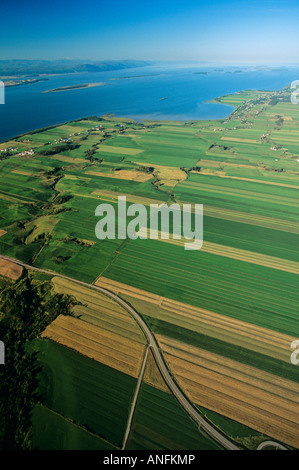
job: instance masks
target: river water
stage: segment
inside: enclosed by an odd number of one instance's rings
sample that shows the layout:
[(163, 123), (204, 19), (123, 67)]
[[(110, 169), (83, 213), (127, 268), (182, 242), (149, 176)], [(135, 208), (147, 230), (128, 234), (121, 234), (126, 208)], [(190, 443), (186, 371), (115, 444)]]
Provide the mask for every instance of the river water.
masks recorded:
[[(136, 119), (185, 120), (219, 119), (227, 116), (234, 109), (227, 105), (206, 103), (206, 101), (222, 95), (248, 89), (277, 90), (288, 85), (294, 80), (299, 79), (299, 66), (260, 68), (262, 67), (248, 67), (205, 66), (194, 63), (190, 64), (161, 64), (124, 70), (94, 73), (67, 74), (49, 76), (48, 80), (28, 85), (5, 88), (5, 104), (0, 106), (0, 142), (19, 134), (39, 128), (92, 115), (100, 116), (106, 113), (112, 113), (118, 116), (132, 117)], [(72, 85), (103, 82), (104, 86), (93, 87), (52, 93), (41, 93), (46, 90)]]

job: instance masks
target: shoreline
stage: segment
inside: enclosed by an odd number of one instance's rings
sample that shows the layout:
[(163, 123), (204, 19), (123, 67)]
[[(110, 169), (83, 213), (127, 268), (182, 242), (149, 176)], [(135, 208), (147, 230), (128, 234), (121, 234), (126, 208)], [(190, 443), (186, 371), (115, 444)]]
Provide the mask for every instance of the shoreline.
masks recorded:
[[(243, 93), (246, 91), (261, 92), (274, 93), (278, 91), (281, 91), (289, 87), (284, 87), (279, 90), (261, 90), (247, 89), (239, 91), (218, 96), (207, 101), (203, 101), (203, 103), (214, 104), (220, 104), (224, 106), (229, 106), (233, 108), (226, 116), (212, 119), (207, 118), (201, 119), (198, 118), (194, 119), (191, 118), (187, 119), (150, 119), (142, 117), (143, 118), (138, 117), (138, 118), (124, 115), (118, 116), (114, 116), (123, 119), (132, 119), (137, 122), (141, 119), (144, 122), (158, 123), (167, 121), (172, 122), (207, 122), (211, 121), (220, 122), (227, 119), (235, 112), (236, 108), (233, 104), (226, 104), (220, 100), (226, 96), (238, 94)], [(74, 122), (79, 121), (83, 119), (88, 119), (96, 115), (87, 114), (89, 115), (77, 117), (73, 119), (65, 120), (61, 122), (50, 124), (47, 126), (38, 127), (21, 133), (16, 135), (15, 134), (9, 137), (3, 139), (0, 139), (0, 143), (8, 142), (21, 137), (30, 133), (34, 133), (42, 129), (49, 129), (57, 126), (62, 125), (68, 122)], [(103, 113), (105, 114), (97, 115), (95, 117), (104, 117), (108, 113)], [(48, 90), (40, 93), (45, 93), (50, 92), (50, 90)], [(107, 85), (105, 82), (103, 85)], [(78, 89), (77, 87), (72, 89)], [(61, 91), (67, 91), (66, 89)], [(91, 84), (94, 86), (96, 84)]]

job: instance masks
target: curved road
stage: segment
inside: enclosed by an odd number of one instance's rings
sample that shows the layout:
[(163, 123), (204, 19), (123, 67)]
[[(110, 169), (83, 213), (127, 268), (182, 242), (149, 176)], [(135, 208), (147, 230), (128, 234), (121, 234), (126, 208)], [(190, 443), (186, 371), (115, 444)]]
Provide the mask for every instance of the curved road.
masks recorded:
[[(168, 369), (154, 336), (148, 326), (134, 308), (125, 301), (110, 291), (104, 288), (78, 280), (72, 278), (58, 273), (40, 268), (34, 267), (23, 262), (0, 254), (1, 258), (19, 265), (27, 269), (33, 270), (54, 276), (60, 277), (100, 292), (108, 296), (114, 300), (126, 310), (135, 320), (142, 330), (148, 342), (148, 347), (151, 348), (155, 357), (160, 370), (165, 380), (172, 392), (183, 407), (198, 425), (216, 441), (228, 450), (242, 450), (214, 428), (213, 426), (202, 417), (194, 406), (182, 392), (172, 377)], [(262, 449), (266, 445), (270, 445), (271, 442), (273, 446), (281, 446), (271, 441), (267, 441), (264, 443), (259, 445), (258, 449)]]
[(273, 441), (263, 441), (257, 448), (257, 450), (263, 450), (265, 448), (270, 447), (274, 447), (276, 451), (277, 450), (289, 450), (286, 447), (280, 444)]

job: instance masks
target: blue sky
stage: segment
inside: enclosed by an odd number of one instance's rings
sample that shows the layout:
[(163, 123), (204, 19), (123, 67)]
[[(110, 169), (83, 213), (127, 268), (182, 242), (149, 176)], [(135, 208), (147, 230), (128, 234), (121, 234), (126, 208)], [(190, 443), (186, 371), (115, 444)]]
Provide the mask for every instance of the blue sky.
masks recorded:
[(40, 0), (17, 0), (13, 2), (1, 2), (0, 59), (100, 59), (191, 60), (233, 63), (294, 63), (298, 61), (299, 37), (298, 19), (299, 7), (299, 0), (271, 1), (263, 0), (257, 1), (179, 0), (52, 0), (47, 2)]

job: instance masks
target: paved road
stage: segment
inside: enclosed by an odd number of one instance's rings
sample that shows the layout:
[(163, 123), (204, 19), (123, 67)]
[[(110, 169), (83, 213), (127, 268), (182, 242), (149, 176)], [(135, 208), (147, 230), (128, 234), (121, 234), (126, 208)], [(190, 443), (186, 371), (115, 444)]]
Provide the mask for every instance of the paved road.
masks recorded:
[[(7, 260), (15, 263), (28, 269), (59, 277), (71, 281), (102, 293), (113, 299), (127, 311), (128, 311), (138, 324), (147, 338), (149, 348), (151, 348), (164, 379), (174, 395), (183, 407), (198, 425), (216, 441), (226, 449), (231, 450), (243, 450), (233, 443), (223, 435), (201, 416), (195, 407), (183, 393), (176, 383), (170, 373), (153, 334), (142, 318), (132, 306), (115, 294), (104, 288), (83, 282), (55, 272), (31, 266), (18, 260), (2, 255), (0, 257)], [(270, 441), (267, 441), (267, 445), (270, 445)], [(264, 448), (260, 444), (259, 449)], [(272, 446), (277, 443), (272, 442)]]
[(257, 448), (257, 450), (263, 450), (264, 448), (271, 447), (276, 449), (274, 450), (289, 450), (286, 447), (280, 444), (273, 441), (263, 441)]

